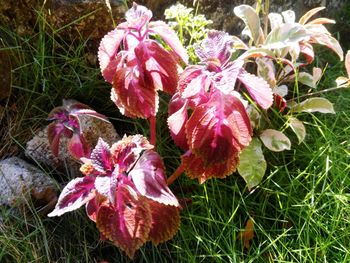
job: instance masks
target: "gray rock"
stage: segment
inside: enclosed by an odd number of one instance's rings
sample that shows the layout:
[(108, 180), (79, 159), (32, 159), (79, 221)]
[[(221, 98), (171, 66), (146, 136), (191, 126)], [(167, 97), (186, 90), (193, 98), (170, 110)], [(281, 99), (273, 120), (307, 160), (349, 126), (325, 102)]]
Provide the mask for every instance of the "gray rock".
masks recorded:
[(26, 207), (29, 202), (41, 208), (41, 213), (45, 214), (53, 208), (57, 200), (56, 188), (54, 180), (37, 168), (29, 164), (23, 160), (17, 157), (10, 157), (10, 158), (0, 161), (0, 206), (7, 206), (21, 210)]

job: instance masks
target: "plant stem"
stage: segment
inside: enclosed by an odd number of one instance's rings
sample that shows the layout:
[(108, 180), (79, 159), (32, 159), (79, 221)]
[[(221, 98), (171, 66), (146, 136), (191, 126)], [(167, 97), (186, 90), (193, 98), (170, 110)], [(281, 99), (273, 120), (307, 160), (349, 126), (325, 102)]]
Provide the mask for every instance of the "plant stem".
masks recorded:
[(156, 120), (155, 116), (151, 116), (149, 119), (150, 131), (150, 143), (155, 146), (156, 146)]
[(287, 102), (291, 102), (297, 100), (298, 100), (312, 96), (321, 94), (329, 92), (338, 90), (346, 88), (348, 88), (348, 86), (336, 86), (338, 87), (334, 87), (319, 91), (311, 93), (310, 93), (296, 97), (293, 98), (289, 100), (287, 100)]
[(184, 164), (182, 162), (180, 165), (175, 171), (167, 180), (167, 185), (170, 185), (171, 184), (184, 172), (185, 168)]

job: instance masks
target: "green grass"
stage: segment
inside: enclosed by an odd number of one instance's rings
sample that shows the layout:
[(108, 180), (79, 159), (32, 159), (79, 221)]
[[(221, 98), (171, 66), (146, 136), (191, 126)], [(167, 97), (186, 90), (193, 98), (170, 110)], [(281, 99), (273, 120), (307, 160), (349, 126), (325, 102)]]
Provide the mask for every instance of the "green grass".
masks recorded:
[[(336, 114), (305, 114), (298, 116), (306, 122), (307, 134), (306, 141), (300, 145), (296, 145), (296, 137), (291, 151), (280, 153), (265, 152), (269, 167), (261, 185), (250, 193), (241, 177), (234, 175), (222, 180), (211, 180), (202, 185), (183, 176), (171, 186), (177, 196), (189, 201), (183, 206), (181, 227), (173, 239), (156, 247), (148, 243), (136, 254), (134, 262), (350, 262), (350, 108), (350, 90), (325, 95), (334, 103)], [(62, 98), (75, 98), (109, 116), (120, 134), (137, 132), (148, 135), (147, 122), (139, 120), (135, 121), (122, 117), (109, 98), (110, 87), (102, 79), (96, 65), (90, 65), (86, 57), (88, 40), (77, 39), (72, 43), (66, 41), (58, 35), (53, 35), (42, 30), (31, 38), (21, 38), (5, 28), (0, 28), (1, 50), (7, 50), (12, 56), (12, 95), (5, 101), (1, 102), (6, 112), (1, 116), (2, 142), (0, 156), (5, 156), (10, 147), (17, 147), (18, 154), (38, 128), (46, 124), (47, 113), (55, 106), (60, 104)], [(111, 262), (130, 262), (125, 255), (110, 243), (99, 241), (99, 234), (93, 222), (88, 220), (83, 209), (66, 214), (58, 218), (41, 217), (29, 203), (30, 210), (25, 216), (16, 214), (6, 208), (0, 209), (3, 222), (0, 226), (0, 262), (98, 262), (105, 259)], [(158, 151), (164, 159), (169, 174), (177, 168), (180, 152), (169, 137), (165, 123), (167, 95), (162, 97), (158, 121)], [(236, 238), (243, 229), (248, 218), (254, 220), (255, 234), (250, 249), (245, 249), (241, 241)], [(322, 80), (322, 86), (326, 88), (333, 85), (333, 80), (345, 71), (341, 63), (333, 63)], [(69, 180), (69, 176), (44, 169), (48, 175), (65, 182)], [(333, 56), (326, 52), (318, 62), (333, 61)], [(49, 28), (44, 19), (39, 21), (40, 28)]]

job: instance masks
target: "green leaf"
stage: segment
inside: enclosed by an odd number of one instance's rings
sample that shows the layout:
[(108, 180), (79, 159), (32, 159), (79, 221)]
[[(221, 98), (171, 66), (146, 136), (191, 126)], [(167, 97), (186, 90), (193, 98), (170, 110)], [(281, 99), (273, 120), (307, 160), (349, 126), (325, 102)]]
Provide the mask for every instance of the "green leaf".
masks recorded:
[(288, 137), (286, 137), (283, 133), (276, 130), (270, 129), (265, 129), (260, 136), (260, 138), (265, 146), (270, 150), (273, 151), (278, 152), (286, 150), (290, 150), (291, 146), (291, 143)]
[(258, 16), (254, 9), (251, 6), (247, 5), (241, 5), (236, 7), (235, 6), (234, 11), (235, 15), (243, 20), (250, 33), (251, 36), (254, 41), (255, 44), (258, 44), (259, 39), (260, 35), (260, 21)]
[(312, 75), (306, 72), (300, 72), (298, 76), (298, 81), (303, 84), (312, 88), (315, 88), (314, 79)]
[(306, 100), (300, 103), (292, 105), (290, 110), (293, 112), (313, 112), (330, 113), (335, 114), (334, 107), (333, 109), (333, 104), (328, 100), (324, 98), (319, 97), (315, 97)]
[(246, 182), (249, 190), (250, 190), (254, 187), (260, 183), (265, 173), (267, 165), (261, 148), (261, 143), (258, 138), (253, 138), (249, 145), (250, 146), (245, 147), (241, 153), (239, 159), (240, 157), (240, 162), (238, 168), (238, 172), (243, 178)]
[(300, 144), (305, 138), (306, 134), (306, 130), (304, 125), (303, 122), (294, 117), (290, 117), (288, 120), (288, 124), (289, 126), (293, 131), (296, 135), (298, 139), (298, 143)]

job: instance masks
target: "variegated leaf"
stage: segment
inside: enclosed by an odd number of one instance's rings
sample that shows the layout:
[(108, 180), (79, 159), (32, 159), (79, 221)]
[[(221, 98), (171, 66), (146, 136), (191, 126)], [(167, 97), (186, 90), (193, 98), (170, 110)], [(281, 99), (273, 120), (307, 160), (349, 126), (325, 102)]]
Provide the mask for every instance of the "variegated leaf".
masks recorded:
[(288, 137), (287, 137), (281, 132), (276, 130), (270, 129), (266, 129), (260, 134), (260, 138), (264, 144), (269, 150), (273, 151), (278, 152), (291, 149), (291, 143)]

